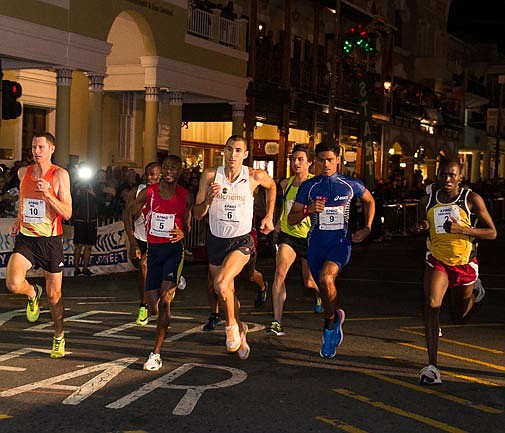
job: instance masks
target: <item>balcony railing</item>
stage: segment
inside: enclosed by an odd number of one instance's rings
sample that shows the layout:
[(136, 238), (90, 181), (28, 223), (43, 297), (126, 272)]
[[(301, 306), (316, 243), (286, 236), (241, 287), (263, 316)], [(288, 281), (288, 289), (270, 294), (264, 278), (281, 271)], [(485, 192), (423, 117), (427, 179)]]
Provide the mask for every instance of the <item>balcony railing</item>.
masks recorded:
[(240, 32), (239, 23), (219, 16), (215, 14), (196, 8), (188, 7), (188, 15), (187, 32), (194, 35), (210, 40), (212, 40), (223, 45), (235, 48), (240, 48)]

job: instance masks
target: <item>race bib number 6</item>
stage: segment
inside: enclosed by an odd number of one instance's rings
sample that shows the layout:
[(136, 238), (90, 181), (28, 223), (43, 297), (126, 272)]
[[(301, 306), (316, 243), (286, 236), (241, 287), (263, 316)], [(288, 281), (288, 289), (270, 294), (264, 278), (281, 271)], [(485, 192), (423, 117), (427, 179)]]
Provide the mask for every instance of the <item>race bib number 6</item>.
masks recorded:
[(166, 214), (154, 212), (151, 215), (151, 225), (149, 234), (153, 236), (168, 238), (172, 237), (169, 232), (174, 229), (175, 218), (175, 214)]
[(46, 215), (46, 204), (44, 200), (25, 198), (23, 201), (23, 222), (28, 223), (43, 223)]

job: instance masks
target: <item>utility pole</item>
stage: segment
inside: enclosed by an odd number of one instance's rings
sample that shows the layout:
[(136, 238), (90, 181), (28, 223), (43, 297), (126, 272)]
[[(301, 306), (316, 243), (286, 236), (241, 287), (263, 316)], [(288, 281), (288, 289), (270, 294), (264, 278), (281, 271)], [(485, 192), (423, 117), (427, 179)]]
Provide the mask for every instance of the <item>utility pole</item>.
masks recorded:
[(500, 152), (501, 130), (500, 132), (501, 126), (501, 114), (503, 103), (504, 90), (505, 80), (505, 75), (499, 75), (498, 82), (500, 85), (499, 103), (496, 129), (497, 130), (496, 135), (495, 153), (495, 157), (494, 178), (497, 182), (499, 178), (498, 168), (499, 169)]

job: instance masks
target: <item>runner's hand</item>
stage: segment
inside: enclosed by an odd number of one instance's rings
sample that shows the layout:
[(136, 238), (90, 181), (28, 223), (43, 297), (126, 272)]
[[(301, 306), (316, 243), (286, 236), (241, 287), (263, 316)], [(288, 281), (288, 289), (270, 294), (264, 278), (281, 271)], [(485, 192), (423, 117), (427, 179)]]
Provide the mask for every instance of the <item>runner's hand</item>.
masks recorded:
[(265, 217), (261, 222), (260, 228), (260, 232), (264, 234), (268, 234), (274, 230), (274, 226), (272, 218), (268, 217)]
[(206, 194), (206, 198), (205, 200), (207, 205), (211, 205), (215, 197), (220, 191), (220, 185), (216, 183), (211, 183), (207, 189)]
[(172, 236), (170, 240), (171, 243), (175, 243), (181, 241), (184, 237), (184, 233), (175, 223), (175, 225), (174, 229), (170, 230), (170, 235)]
[(354, 243), (359, 243), (366, 239), (370, 233), (370, 229), (366, 227), (357, 231), (351, 235), (351, 241)]

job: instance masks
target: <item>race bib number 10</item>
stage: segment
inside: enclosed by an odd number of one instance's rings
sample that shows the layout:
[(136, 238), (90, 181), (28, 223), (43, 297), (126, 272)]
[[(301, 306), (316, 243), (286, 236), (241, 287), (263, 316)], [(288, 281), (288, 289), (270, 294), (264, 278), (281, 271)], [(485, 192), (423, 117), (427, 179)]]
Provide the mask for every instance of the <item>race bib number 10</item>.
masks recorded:
[(160, 237), (168, 238), (172, 237), (169, 232), (174, 228), (175, 218), (175, 214), (166, 214), (154, 212), (151, 215), (151, 220), (150, 235)]
[(28, 223), (43, 223), (46, 215), (46, 204), (44, 200), (25, 198), (23, 201), (23, 222)]

